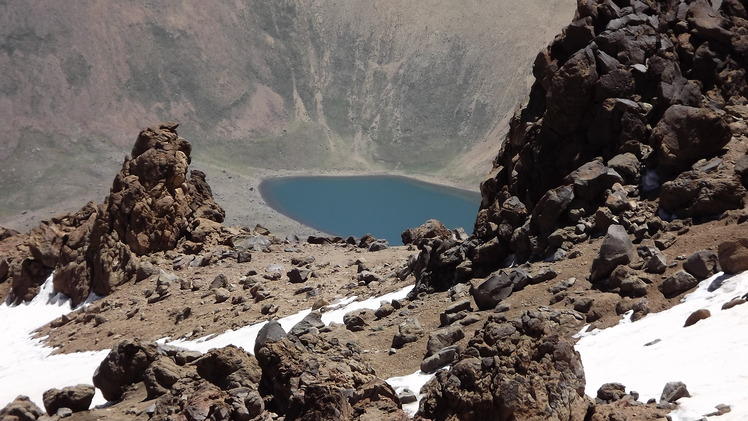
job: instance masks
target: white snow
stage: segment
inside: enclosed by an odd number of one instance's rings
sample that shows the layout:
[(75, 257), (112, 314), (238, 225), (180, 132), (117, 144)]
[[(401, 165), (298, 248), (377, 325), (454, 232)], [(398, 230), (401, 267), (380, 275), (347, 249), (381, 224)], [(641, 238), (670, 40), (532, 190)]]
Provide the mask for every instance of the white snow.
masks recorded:
[[(419, 370), (409, 375), (398, 377), (393, 377), (386, 380), (395, 390), (399, 396), (405, 389), (408, 389), (415, 394), (418, 401), (402, 405), (403, 410), (411, 417), (415, 415), (419, 407), (420, 401), (423, 396), (420, 392), (421, 388), (436, 374), (433, 373), (427, 374)], [(446, 367), (442, 369), (447, 369), (450, 367)]]
[[(644, 402), (651, 398), (659, 400), (663, 388), (668, 381), (683, 381), (693, 397), (679, 399), (679, 408), (670, 414), (674, 421), (700, 420), (705, 415), (716, 411), (715, 405), (724, 404), (731, 406), (731, 412), (713, 419), (723, 421), (748, 419), (748, 334), (748, 303), (725, 310), (720, 310), (723, 304), (748, 292), (748, 272), (733, 276), (716, 275), (700, 283), (697, 289), (685, 297), (682, 303), (666, 311), (649, 315), (633, 323), (625, 319), (618, 325), (604, 330), (580, 333), (581, 338), (575, 347), (581, 354), (587, 382), (586, 393), (593, 397), (602, 384), (612, 382), (624, 383), (628, 391), (637, 391)], [(700, 309), (708, 309), (712, 316), (689, 327), (683, 327), (685, 321), (691, 313)], [(646, 346), (657, 339), (659, 342)]]
[[(55, 355), (50, 355), (54, 349), (42, 345), (40, 339), (31, 339), (32, 332), (36, 329), (64, 314), (71, 312), (70, 300), (62, 294), (54, 294), (51, 275), (42, 286), (40, 293), (30, 302), (11, 307), (7, 302), (0, 305), (0, 324), (3, 330), (0, 340), (0, 409), (20, 395), (26, 395), (43, 409), (42, 393), (51, 388), (60, 388), (80, 384), (92, 384), (92, 377), (95, 370), (108, 351), (102, 351)], [(93, 405), (105, 403), (98, 391), (94, 398)], [(92, 296), (83, 306), (99, 297)]]
[[(234, 330), (228, 330), (218, 335), (209, 336), (194, 340), (180, 340), (170, 341), (166, 338), (158, 341), (159, 342), (205, 353), (210, 349), (233, 345), (240, 347), (253, 354), (256, 337), (260, 330), (268, 322), (261, 322)], [(326, 324), (335, 323), (342, 324), (344, 315), (349, 312), (362, 309), (375, 309), (379, 307), (382, 301), (388, 301), (404, 298), (412, 288), (412, 284), (402, 289), (391, 293), (361, 301), (356, 301), (356, 296), (349, 297), (327, 307), (329, 310), (322, 313), (322, 321)], [(278, 320), (282, 327), (287, 331), (309, 314), (311, 310), (307, 309)]]

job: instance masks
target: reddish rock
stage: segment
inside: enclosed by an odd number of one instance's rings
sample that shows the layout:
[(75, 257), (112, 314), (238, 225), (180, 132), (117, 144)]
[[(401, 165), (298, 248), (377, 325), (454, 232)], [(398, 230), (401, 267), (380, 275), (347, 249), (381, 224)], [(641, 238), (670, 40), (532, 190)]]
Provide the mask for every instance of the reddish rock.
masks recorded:
[(730, 274), (739, 273), (748, 269), (748, 238), (742, 238), (734, 240), (727, 241), (720, 244), (718, 249), (719, 263), (723, 271)]

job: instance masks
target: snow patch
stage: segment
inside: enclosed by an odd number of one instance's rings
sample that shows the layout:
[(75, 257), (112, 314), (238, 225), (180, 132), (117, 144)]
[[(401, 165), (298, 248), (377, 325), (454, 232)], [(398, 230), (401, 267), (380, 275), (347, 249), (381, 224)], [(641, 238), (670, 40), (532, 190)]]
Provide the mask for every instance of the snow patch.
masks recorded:
[[(679, 399), (679, 408), (670, 414), (674, 421), (700, 420), (704, 415), (714, 412), (717, 404), (731, 405), (731, 412), (716, 418), (720, 421), (748, 419), (748, 365), (744, 362), (748, 351), (748, 337), (745, 333), (748, 320), (748, 304), (739, 305), (728, 310), (721, 310), (723, 304), (748, 292), (748, 272), (733, 276), (726, 276), (721, 273), (701, 282), (696, 290), (684, 298), (682, 303), (666, 311), (648, 315), (633, 324), (625, 318), (620, 324), (609, 329), (580, 333), (575, 349), (581, 354), (586, 376), (586, 394), (594, 397), (602, 383), (617, 382), (624, 384), (628, 391), (637, 391), (644, 402), (652, 398), (659, 400), (663, 387), (669, 381), (683, 381), (693, 397)], [(712, 316), (689, 327), (682, 327), (689, 315), (698, 309), (708, 309)]]
[[(30, 302), (12, 306), (7, 301), (0, 305), (0, 325), (4, 329), (0, 339), (0, 408), (11, 402), (19, 395), (25, 395), (43, 409), (42, 395), (44, 391), (53, 388), (60, 388), (81, 384), (92, 384), (92, 375), (109, 350), (56, 355), (50, 355), (54, 349), (43, 345), (40, 339), (32, 339), (35, 330), (57, 318), (72, 311), (69, 298), (61, 293), (54, 294), (52, 276), (50, 276), (42, 286), (38, 295)], [(106, 402), (98, 391), (94, 397), (93, 406)], [(101, 298), (92, 294), (81, 307)]]

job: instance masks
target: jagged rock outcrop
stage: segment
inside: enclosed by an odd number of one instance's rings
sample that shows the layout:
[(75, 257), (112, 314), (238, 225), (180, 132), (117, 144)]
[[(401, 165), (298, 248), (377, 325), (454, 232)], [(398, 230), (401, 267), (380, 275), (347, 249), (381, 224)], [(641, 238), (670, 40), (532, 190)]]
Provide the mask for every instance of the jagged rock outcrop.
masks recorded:
[(143, 279), (153, 274), (140, 263), (140, 256), (181, 246), (194, 248), (194, 244), (209, 242), (220, 230), (225, 213), (216, 202), (202, 172), (194, 171), (188, 174), (191, 146), (188, 141), (178, 136), (175, 122), (143, 130), (137, 138), (130, 157), (126, 159), (103, 205), (90, 203), (76, 213), (55, 218), (32, 230), (9, 265), (9, 276), (15, 300), (30, 300), (38, 291), (38, 286), (54, 271), (54, 289), (71, 297), (75, 306), (92, 292), (104, 296), (123, 283)]
[(552, 333), (551, 322), (537, 312), (528, 311), (520, 319), (509, 321), (500, 316), (489, 319), (470, 341), (462, 354), (449, 370), (439, 372), (423, 389), (424, 394), (418, 413), (419, 419), (458, 419), (467, 421), (485, 419), (486, 414), (492, 414), (490, 419), (501, 420), (521, 419), (526, 420), (584, 420), (592, 403), (584, 396), (585, 378), (580, 357), (571, 344), (560, 336)]
[(263, 372), (259, 390), (262, 394), (271, 397), (269, 408), (279, 414), (285, 415), (285, 419), (328, 419), (351, 420), (365, 419), (402, 420), (407, 419), (393, 388), (379, 378), (361, 357), (359, 348), (352, 340), (346, 339), (347, 331), (341, 327), (324, 335), (304, 334), (297, 336), (287, 336), (277, 323), (270, 322), (259, 332), (255, 355)]
[[(435, 241), (420, 245), (422, 251), (414, 270), (418, 292), (442, 290), (472, 277), (485, 276), (503, 265), (509, 256), (515, 261), (562, 256), (575, 244), (606, 232), (610, 224), (622, 225), (635, 243), (654, 237), (667, 228), (670, 218), (693, 217), (696, 223), (744, 206), (746, 163), (743, 150), (730, 146), (748, 133), (745, 116), (747, 85), (745, 73), (747, 22), (739, 2), (722, 2), (718, 10), (705, 0), (656, 2), (648, 0), (579, 0), (575, 19), (536, 59), (533, 72), (536, 79), (526, 106), (516, 113), (492, 170), (481, 184), (482, 201), (473, 236), (465, 242)], [(453, 258), (464, 255), (465, 261)]]

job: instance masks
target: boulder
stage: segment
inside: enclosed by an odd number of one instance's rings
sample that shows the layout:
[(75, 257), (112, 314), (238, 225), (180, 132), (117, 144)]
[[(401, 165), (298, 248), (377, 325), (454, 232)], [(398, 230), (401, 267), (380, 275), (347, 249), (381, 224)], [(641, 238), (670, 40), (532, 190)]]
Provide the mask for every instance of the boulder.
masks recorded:
[(479, 310), (489, 310), (495, 308), (497, 304), (510, 295), (514, 289), (514, 284), (513, 280), (509, 274), (503, 270), (492, 275), (486, 280), (477, 286), (471, 286), (470, 292)]
[(683, 263), (683, 269), (700, 281), (705, 279), (721, 271), (718, 256), (714, 251), (708, 250), (704, 250), (691, 254)]
[(407, 319), (398, 325), (398, 333), (393, 338), (392, 343), (392, 347), (397, 349), (401, 348), (408, 343), (415, 342), (423, 335), (424, 331), (422, 326), (417, 318), (413, 317)]
[(448, 370), (439, 371), (422, 389), (423, 397), (420, 404), (419, 415), (425, 419), (457, 419), (465, 421), (484, 420), (487, 414), (498, 420), (518, 419), (525, 420), (584, 420), (591, 403), (584, 396), (585, 378), (580, 357), (571, 344), (559, 335), (551, 334), (550, 321), (537, 311), (528, 311), (518, 320), (511, 322), (495, 318), (489, 319), (469, 342), (465, 350)]
[(440, 350), (425, 358), (420, 365), (420, 370), (424, 373), (430, 373), (442, 367), (452, 363), (458, 353), (458, 348), (454, 346), (451, 346), (440, 349)]
[(627, 264), (634, 260), (636, 256), (633, 245), (624, 227), (620, 225), (611, 225), (608, 230), (597, 255), (593, 261), (590, 276), (590, 281), (595, 282), (601, 279), (608, 277), (617, 266)]
[(35, 421), (40, 417), (45, 413), (33, 402), (26, 396), (20, 395), (0, 410), (0, 419), (12, 421)]
[(587, 201), (593, 201), (599, 198), (602, 193), (616, 183), (624, 183), (623, 177), (612, 168), (604, 166), (601, 160), (596, 159), (583, 165), (571, 173), (564, 181), (573, 185), (574, 189), (574, 197)]
[(156, 345), (132, 340), (124, 340), (115, 345), (96, 370), (93, 376), (93, 384), (101, 391), (104, 398), (108, 401), (116, 401), (121, 399), (128, 386), (143, 380), (143, 375), (148, 367), (158, 356)]
[(739, 273), (748, 269), (748, 238), (740, 238), (735, 240), (726, 241), (720, 244), (718, 249), (719, 263), (723, 271), (730, 274), (734, 274)]
[(172, 386), (184, 376), (184, 370), (171, 358), (164, 356), (160, 356), (151, 364), (150, 364), (143, 374), (143, 382), (145, 386), (148, 398), (152, 399), (168, 393)]
[(686, 386), (683, 382), (677, 381), (675, 382), (668, 382), (663, 389), (660, 400), (661, 403), (665, 402), (672, 403), (683, 397), (689, 397), (691, 396)]
[(599, 388), (597, 392), (597, 398), (608, 402), (612, 402), (622, 399), (626, 394), (626, 388), (623, 384), (619, 383), (606, 383)]
[(438, 330), (429, 334), (429, 338), (427, 344), (426, 355), (424, 356), (428, 357), (436, 353), (445, 348), (454, 344), (465, 337), (463, 329), (455, 327), (446, 328)]
[(679, 217), (713, 217), (721, 215), (724, 211), (741, 208), (746, 192), (739, 177), (732, 172), (722, 171), (708, 174), (695, 170), (681, 173), (678, 177), (671, 181), (665, 182), (662, 186), (660, 194), (660, 205), (666, 212)]
[(695, 277), (683, 270), (679, 270), (664, 280), (659, 289), (665, 297), (670, 298), (674, 297), (697, 286), (699, 282)]
[(699, 159), (713, 157), (727, 144), (732, 135), (730, 127), (724, 119), (716, 112), (707, 108), (698, 108), (680, 105), (672, 105), (664, 114), (662, 118), (652, 132), (651, 141), (656, 147), (658, 155), (659, 165), (663, 168), (673, 172), (678, 172), (688, 168)]
[(406, 419), (393, 389), (374, 375), (373, 371), (364, 361), (356, 344), (346, 337), (346, 330), (337, 329), (319, 336), (317, 342), (306, 345), (284, 338), (272, 341), (264, 341), (262, 345), (256, 347), (256, 356), (263, 375), (258, 388), (262, 395), (267, 397), (268, 409), (289, 419), (370, 419), (401, 420)]
[(575, 189), (570, 185), (565, 185), (548, 191), (538, 202), (532, 213), (532, 220), (542, 235), (547, 235), (553, 232), (558, 225), (560, 217), (575, 197)]
[(684, 327), (688, 327), (694, 325), (699, 321), (711, 317), (711, 312), (707, 309), (700, 309), (695, 311), (691, 314), (689, 316), (684, 323)]
[(260, 381), (261, 375), (261, 371), (256, 359), (241, 348), (229, 344), (228, 346), (208, 351), (205, 355), (194, 362), (198, 375), (223, 390), (227, 390), (242, 387), (252, 387)]
[(68, 408), (73, 412), (79, 412), (88, 410), (93, 399), (95, 391), (94, 386), (81, 384), (76, 386), (66, 387), (62, 389), (49, 389), (43, 393), (43, 403), (46, 410), (49, 415), (55, 415), (60, 408)]
[(452, 232), (439, 221), (435, 219), (430, 219), (420, 226), (416, 228), (411, 228), (406, 230), (401, 234), (401, 238), (404, 245), (413, 244), (419, 244), (429, 239), (438, 238), (438, 239), (447, 240), (452, 238)]

